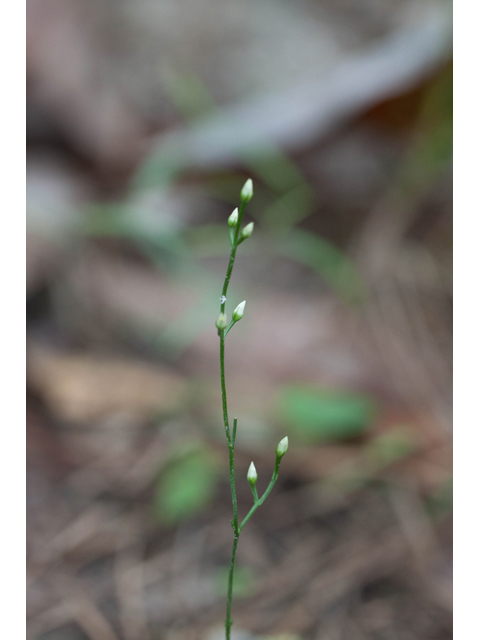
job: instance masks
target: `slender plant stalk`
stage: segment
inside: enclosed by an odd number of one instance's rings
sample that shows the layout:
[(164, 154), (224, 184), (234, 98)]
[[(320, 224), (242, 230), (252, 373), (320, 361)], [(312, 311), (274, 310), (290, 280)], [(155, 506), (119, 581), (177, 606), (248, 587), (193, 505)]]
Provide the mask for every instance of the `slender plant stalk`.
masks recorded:
[(231, 252), (220, 300), (220, 314), (216, 322), (220, 343), (220, 371), (223, 415), (224, 425), (229, 452), (229, 470), (233, 515), (231, 522), (234, 535), (228, 581), (226, 618), (225, 622), (226, 640), (230, 640), (233, 621), (231, 615), (234, 574), (236, 555), (240, 532), (250, 518), (269, 495), (278, 477), (280, 462), (288, 447), (288, 438), (284, 438), (279, 444), (276, 451), (276, 460), (273, 474), (270, 483), (263, 494), (259, 499), (256, 487), (257, 474), (253, 462), (250, 467), (247, 478), (252, 490), (254, 504), (239, 526), (235, 478), (234, 453), (238, 418), (234, 418), (232, 429), (229, 422), (225, 374), (225, 340), (229, 331), (243, 316), (245, 305), (245, 301), (239, 304), (234, 311), (231, 322), (227, 325), (225, 311), (228, 288), (234, 265), (238, 246), (251, 235), (253, 228), (253, 223), (248, 224), (240, 233), (241, 224), (245, 207), (253, 195), (253, 186), (251, 180), (247, 180), (241, 192), (241, 202), (240, 209), (236, 209), (229, 218)]

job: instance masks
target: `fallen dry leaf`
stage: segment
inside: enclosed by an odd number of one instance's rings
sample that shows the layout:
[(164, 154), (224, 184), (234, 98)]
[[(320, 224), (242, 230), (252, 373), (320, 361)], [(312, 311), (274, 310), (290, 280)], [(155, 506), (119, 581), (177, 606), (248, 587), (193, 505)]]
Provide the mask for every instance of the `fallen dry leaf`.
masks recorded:
[(28, 382), (60, 418), (75, 422), (91, 421), (112, 413), (125, 413), (143, 417), (148, 417), (158, 412), (171, 410), (177, 406), (185, 391), (186, 383), (184, 379), (168, 369), (140, 361), (88, 354), (66, 354), (57, 352), (36, 344), (28, 344)]

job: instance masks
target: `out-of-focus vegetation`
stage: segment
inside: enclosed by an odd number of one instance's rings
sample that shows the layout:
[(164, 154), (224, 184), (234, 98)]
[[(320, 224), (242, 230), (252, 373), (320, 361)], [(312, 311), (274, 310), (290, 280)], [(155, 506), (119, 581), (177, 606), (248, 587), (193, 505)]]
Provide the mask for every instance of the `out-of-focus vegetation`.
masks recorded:
[(203, 510), (212, 496), (215, 485), (218, 480), (218, 462), (210, 450), (204, 447), (189, 447), (185, 452), (175, 455), (171, 461), (167, 463), (157, 486), (156, 510), (161, 521), (167, 523), (176, 522)]
[(278, 403), (278, 410), (279, 419), (286, 423), (299, 442), (309, 444), (313, 444), (324, 441), (340, 441), (360, 435), (371, 426), (375, 413), (375, 408), (372, 399), (367, 396), (316, 388), (308, 388), (297, 386), (287, 388), (280, 391)]

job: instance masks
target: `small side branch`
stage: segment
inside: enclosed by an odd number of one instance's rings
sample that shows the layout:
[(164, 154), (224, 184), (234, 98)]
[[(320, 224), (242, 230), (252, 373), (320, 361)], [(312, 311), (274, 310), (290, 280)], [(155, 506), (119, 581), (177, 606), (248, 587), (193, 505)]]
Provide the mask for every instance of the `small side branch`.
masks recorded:
[[(239, 533), (248, 521), (253, 515), (257, 509), (261, 506), (271, 492), (278, 477), (279, 468), (281, 459), (278, 455), (275, 464), (275, 468), (271, 479), (269, 484), (267, 488), (263, 494), (254, 504), (246, 516), (241, 523), (239, 527)], [(253, 492), (254, 487), (252, 487)]]

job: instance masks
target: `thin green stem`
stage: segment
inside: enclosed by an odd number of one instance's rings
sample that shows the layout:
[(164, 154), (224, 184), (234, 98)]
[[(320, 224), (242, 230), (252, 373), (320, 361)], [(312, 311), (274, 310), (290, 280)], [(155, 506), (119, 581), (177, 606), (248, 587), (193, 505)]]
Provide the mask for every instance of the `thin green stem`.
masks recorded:
[(224, 420), (225, 428), (229, 450), (229, 470), (233, 512), (232, 526), (234, 533), (234, 538), (228, 584), (226, 620), (225, 622), (226, 634), (226, 640), (230, 640), (230, 633), (233, 622), (231, 618), (231, 614), (234, 572), (236, 553), (239, 535), (238, 522), (238, 512), (235, 481), (234, 458), (234, 442), (236, 434), (236, 429), (237, 421), (235, 417), (234, 421), (232, 435), (230, 433), (228, 417), (224, 359), (225, 347), (225, 336), (223, 332), (220, 335), (220, 358), (222, 398)]
[(232, 499), (233, 515), (232, 526), (235, 536), (238, 536), (239, 531), (238, 528), (238, 515), (237, 502), (235, 482), (234, 461), (234, 445), (232, 441), (229, 445), (229, 463), (230, 483)]
[(225, 336), (223, 332), (220, 332), (220, 368), (221, 380), (222, 400), (223, 414), (224, 424), (227, 441), (230, 447), (231, 439), (229, 425), (227, 402), (226, 388), (225, 371)]
[(227, 605), (225, 626), (226, 630), (226, 640), (230, 640), (231, 627), (233, 623), (231, 616), (232, 603), (233, 585), (233, 580), (235, 564), (236, 553), (239, 537), (238, 532), (234, 536), (229, 574), (228, 588), (227, 597)]

